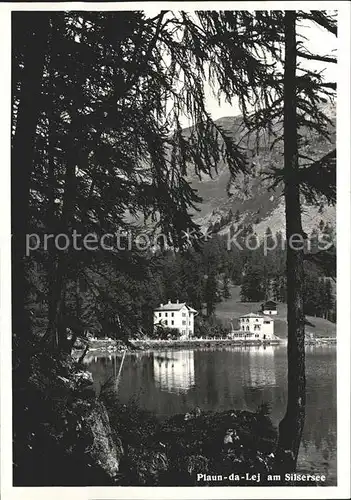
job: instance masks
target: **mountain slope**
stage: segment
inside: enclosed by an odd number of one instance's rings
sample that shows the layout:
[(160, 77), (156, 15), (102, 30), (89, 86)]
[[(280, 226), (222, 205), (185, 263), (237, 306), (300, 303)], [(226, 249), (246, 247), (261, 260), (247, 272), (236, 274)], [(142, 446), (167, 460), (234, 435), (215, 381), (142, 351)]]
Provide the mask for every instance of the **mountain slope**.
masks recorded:
[[(194, 214), (194, 219), (205, 229), (217, 222), (221, 224), (221, 232), (227, 231), (233, 220), (223, 223), (223, 219), (229, 219), (228, 214), (236, 215), (235, 222), (246, 225), (250, 224), (259, 236), (263, 234), (268, 226), (273, 232), (285, 229), (285, 210), (283, 196), (283, 190), (281, 185), (274, 189), (270, 189), (271, 181), (264, 178), (272, 168), (283, 168), (283, 157), (282, 142), (278, 143), (272, 148), (273, 138), (261, 133), (258, 144), (256, 136), (244, 137), (245, 131), (241, 116), (220, 118), (216, 123), (222, 127), (230, 135), (245, 148), (248, 159), (249, 171), (248, 175), (238, 174), (235, 179), (231, 179), (229, 171), (223, 160), (218, 166), (218, 173), (212, 178), (203, 174), (201, 180), (190, 168), (187, 178), (203, 201), (198, 207), (199, 211)], [(330, 225), (335, 227), (335, 207), (324, 205), (322, 199), (319, 207), (311, 206), (302, 200), (303, 215), (303, 227), (306, 233), (310, 233), (322, 220)], [(335, 127), (330, 126), (331, 143), (306, 131), (299, 131), (303, 136), (303, 145), (300, 153), (313, 158), (318, 159), (335, 147)], [(335, 106), (328, 106), (327, 113), (335, 123)], [(278, 130), (278, 123), (274, 126)]]

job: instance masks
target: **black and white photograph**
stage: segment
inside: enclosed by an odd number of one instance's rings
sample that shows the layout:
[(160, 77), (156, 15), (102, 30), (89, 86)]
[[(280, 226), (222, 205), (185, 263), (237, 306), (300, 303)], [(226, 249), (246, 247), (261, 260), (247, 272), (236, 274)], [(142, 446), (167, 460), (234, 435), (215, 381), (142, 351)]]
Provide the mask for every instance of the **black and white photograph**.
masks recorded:
[[(164, 499), (177, 494), (174, 487), (187, 487), (187, 498), (239, 498), (242, 486), (255, 498), (283, 498), (287, 487), (291, 498), (348, 498), (350, 493), (349, 372), (349, 323), (350, 191), (349, 96), (340, 97), (340, 86), (349, 91), (350, 49), (339, 40), (350, 28), (349, 2), (243, 2), (237, 9), (236, 2), (152, 3), (54, 3), (6, 5), (10, 43), (7, 59), (9, 97), (4, 111), (9, 148), (9, 173), (2, 184), (9, 197), (9, 234), (2, 239), (2, 269), (2, 315), (9, 317), (1, 335), (8, 340), (1, 351), (11, 365), (0, 385), (10, 395), (2, 405), (2, 457), (10, 477), (1, 473), (5, 500), (22, 490), (22, 498), (39, 498), (27, 487), (50, 487), (59, 498), (71, 498), (80, 487), (99, 487), (100, 494), (86, 493), (86, 498), (127, 498), (124, 487), (132, 487), (137, 498), (159, 498), (152, 492), (162, 488)], [(60, 487), (75, 487), (72, 494), (60, 493)]]

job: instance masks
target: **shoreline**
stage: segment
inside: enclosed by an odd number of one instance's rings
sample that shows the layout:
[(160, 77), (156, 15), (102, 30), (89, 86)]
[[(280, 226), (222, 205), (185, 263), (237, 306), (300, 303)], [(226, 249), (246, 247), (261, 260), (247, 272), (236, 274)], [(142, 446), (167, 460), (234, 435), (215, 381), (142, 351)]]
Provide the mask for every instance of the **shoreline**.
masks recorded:
[[(114, 353), (125, 352), (136, 352), (152, 350), (161, 350), (170, 349), (177, 350), (191, 348), (196, 348), (227, 347), (231, 346), (236, 347), (261, 347), (286, 345), (287, 339), (271, 340), (266, 341), (258, 340), (219, 339), (213, 339), (165, 340), (144, 339), (130, 340), (130, 346), (126, 346), (123, 342), (110, 339), (102, 339), (89, 342), (89, 348), (86, 354), (104, 354), (108, 355)], [(314, 341), (306, 341), (304, 346), (336, 345), (336, 339), (329, 339), (326, 341), (322, 339), (317, 339)], [(77, 357), (84, 350), (81, 348), (75, 348), (74, 353)]]
[(201, 347), (234, 346), (257, 346), (278, 345), (285, 344), (284, 340), (273, 340), (269, 341), (251, 340), (225, 339), (191, 339), (187, 340), (133, 340), (132, 342), (135, 347), (153, 349), (174, 348)]

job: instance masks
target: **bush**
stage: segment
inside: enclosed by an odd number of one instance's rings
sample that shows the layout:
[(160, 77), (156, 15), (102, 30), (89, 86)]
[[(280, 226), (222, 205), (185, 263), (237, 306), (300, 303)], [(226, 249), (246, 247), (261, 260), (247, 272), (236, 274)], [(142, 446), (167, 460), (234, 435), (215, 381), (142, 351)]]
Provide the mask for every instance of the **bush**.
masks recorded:
[(178, 328), (173, 328), (161, 326), (157, 326), (154, 331), (153, 336), (153, 338), (164, 340), (172, 340), (179, 339), (180, 337), (180, 332)]
[(198, 318), (195, 322), (194, 329), (194, 336), (198, 338), (226, 338), (230, 332), (230, 328), (226, 326), (217, 318)]

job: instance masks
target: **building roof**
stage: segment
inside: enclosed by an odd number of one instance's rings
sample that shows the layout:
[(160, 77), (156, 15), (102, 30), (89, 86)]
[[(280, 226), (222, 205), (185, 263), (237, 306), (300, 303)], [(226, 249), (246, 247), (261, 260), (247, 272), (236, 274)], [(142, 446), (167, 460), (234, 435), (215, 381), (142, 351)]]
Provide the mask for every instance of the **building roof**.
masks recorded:
[(276, 307), (277, 306), (277, 302), (276, 302), (272, 300), (268, 300), (263, 303), (264, 308), (266, 306), (272, 306)]
[(261, 318), (266, 317), (261, 314), (257, 313), (249, 313), (245, 315), (241, 315), (240, 318)]
[(164, 304), (161, 304), (159, 307), (155, 308), (155, 311), (177, 311), (181, 310), (184, 306), (191, 312), (197, 312), (196, 310), (189, 306), (185, 303), (181, 303), (177, 302), (175, 303), (171, 303), (169, 300), (168, 303)]
[(239, 316), (239, 319), (246, 318), (259, 318), (263, 319), (267, 321), (274, 321), (273, 318), (269, 317), (269, 316), (258, 313), (247, 313), (249, 314)]

